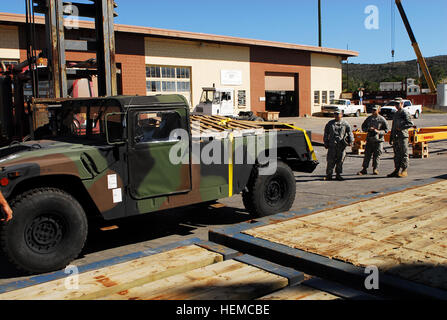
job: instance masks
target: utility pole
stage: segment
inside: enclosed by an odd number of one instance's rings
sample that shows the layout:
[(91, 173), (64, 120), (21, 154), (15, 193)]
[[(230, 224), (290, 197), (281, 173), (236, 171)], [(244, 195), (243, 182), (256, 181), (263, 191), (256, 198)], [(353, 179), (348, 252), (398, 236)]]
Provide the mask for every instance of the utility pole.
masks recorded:
[[(346, 62), (347, 78), (347, 82), (346, 89), (348, 93), (349, 91), (349, 57), (347, 57)], [(347, 50), (349, 50), (349, 44), (347, 44)]]
[(318, 19), (319, 37), (319, 47), (322, 47), (322, 22), (321, 5), (321, 0), (318, 0)]

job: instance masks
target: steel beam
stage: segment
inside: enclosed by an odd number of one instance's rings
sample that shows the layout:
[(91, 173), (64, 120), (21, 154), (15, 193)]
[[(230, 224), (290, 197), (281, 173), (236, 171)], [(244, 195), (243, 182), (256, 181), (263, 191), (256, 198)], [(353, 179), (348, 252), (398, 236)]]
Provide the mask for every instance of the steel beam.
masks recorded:
[(48, 59), (51, 75), (52, 73), (52, 87), (54, 98), (63, 98), (68, 96), (68, 90), (66, 72), (65, 41), (64, 31), (63, 8), (62, 0), (48, 0), (47, 3), (45, 19), (46, 25), (47, 44), (48, 52)]
[(95, 21), (97, 36), (97, 55), (98, 77), (98, 96), (110, 96), (117, 95), (116, 65), (115, 56), (115, 40), (114, 25), (113, 21), (115, 4), (113, 0), (96, 0), (96, 17)]

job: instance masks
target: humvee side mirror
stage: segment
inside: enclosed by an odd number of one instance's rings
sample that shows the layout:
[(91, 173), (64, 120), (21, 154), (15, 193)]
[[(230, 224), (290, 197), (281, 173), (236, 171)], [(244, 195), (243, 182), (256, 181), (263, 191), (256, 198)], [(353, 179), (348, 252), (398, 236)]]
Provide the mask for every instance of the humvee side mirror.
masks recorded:
[(112, 145), (116, 145), (126, 143), (125, 132), (125, 113), (110, 113), (105, 115), (106, 137), (108, 144)]

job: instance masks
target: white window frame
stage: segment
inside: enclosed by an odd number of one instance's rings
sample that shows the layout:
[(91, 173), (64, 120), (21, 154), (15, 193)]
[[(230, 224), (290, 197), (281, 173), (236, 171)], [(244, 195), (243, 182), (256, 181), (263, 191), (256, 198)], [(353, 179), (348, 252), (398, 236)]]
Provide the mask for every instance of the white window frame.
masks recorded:
[(331, 101), (335, 99), (335, 91), (331, 90), (333, 91), (329, 91), (329, 101)]
[[(321, 94), (319, 90), (315, 90), (314, 93), (314, 104), (318, 104), (318, 106), (321, 102)], [(317, 95), (318, 93), (318, 97), (317, 99)]]
[[(174, 93), (185, 95), (187, 93), (189, 93), (191, 107), (193, 105), (192, 84), (192, 68), (189, 66), (158, 65), (153, 65), (149, 64), (146, 67), (146, 89), (147, 95), (155, 94), (159, 94)], [(151, 81), (159, 82), (159, 86), (157, 85), (156, 91), (149, 90), (148, 86)], [(155, 69), (154, 76), (148, 76), (147, 72), (148, 68), (158, 68), (158, 72)], [(186, 90), (179, 90), (179, 83), (182, 83), (181, 88), (185, 87), (190, 89)], [(161, 76), (157, 77), (158, 73), (159, 74)], [(188, 85), (183, 84), (187, 83)]]
[(323, 104), (327, 104), (328, 102), (328, 91), (322, 91), (321, 94), (321, 103)]

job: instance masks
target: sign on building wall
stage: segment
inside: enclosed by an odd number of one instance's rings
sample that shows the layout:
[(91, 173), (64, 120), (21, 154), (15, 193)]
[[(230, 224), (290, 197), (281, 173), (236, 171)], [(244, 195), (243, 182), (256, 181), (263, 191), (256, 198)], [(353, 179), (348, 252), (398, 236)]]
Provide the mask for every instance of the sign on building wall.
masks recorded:
[(224, 85), (242, 85), (242, 71), (238, 70), (221, 70), (221, 84)]

